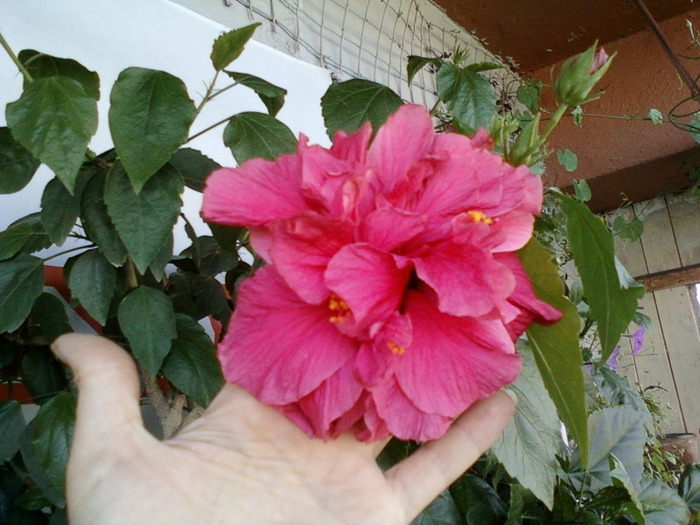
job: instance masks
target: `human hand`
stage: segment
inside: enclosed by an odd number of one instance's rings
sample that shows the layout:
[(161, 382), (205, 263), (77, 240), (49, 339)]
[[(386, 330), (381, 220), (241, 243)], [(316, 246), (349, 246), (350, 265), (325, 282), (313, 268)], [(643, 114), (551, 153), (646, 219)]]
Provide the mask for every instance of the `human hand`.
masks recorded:
[(57, 339), (53, 346), (54, 353), (72, 369), (79, 392), (76, 423), (67, 474), (68, 513), (72, 524), (274, 524), (406, 524), (473, 463), (492, 444), (512, 416), (515, 404), (507, 394), (499, 392), (469, 408), (452, 426), (444, 437), (429, 443), (383, 474), (374, 460), (387, 442), (360, 443), (349, 432), (328, 443), (307, 436), (284, 416), (232, 384), (227, 383), (202, 416), (170, 440), (160, 442), (143, 427), (139, 405), (140, 393), (138, 376), (132, 358), (119, 346), (102, 337), (68, 334)]

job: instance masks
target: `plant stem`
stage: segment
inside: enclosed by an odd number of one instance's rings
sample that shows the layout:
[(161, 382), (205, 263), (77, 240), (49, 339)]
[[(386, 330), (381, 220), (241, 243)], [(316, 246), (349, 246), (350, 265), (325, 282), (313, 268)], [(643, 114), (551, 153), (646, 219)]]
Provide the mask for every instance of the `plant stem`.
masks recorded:
[(130, 255), (128, 255), (125, 263), (125, 267), (127, 276), (127, 285), (129, 290), (137, 289), (139, 285), (137, 278), (135, 266), (132, 259)]
[(549, 135), (559, 122), (565, 113), (569, 106), (565, 104), (560, 104), (554, 112), (550, 118), (545, 129), (542, 133), (539, 138), (539, 146), (543, 145)]
[(221, 120), (202, 130), (189, 137), (185, 143), (186, 144), (190, 142), (196, 138), (221, 125), (227, 122), (233, 115)]
[(12, 50), (7, 42), (4, 38), (0, 32), (0, 44), (4, 49), (16, 66), (21, 73), (28, 82), (32, 82), (34, 80), (29, 73), (19, 60)]
[(219, 71), (216, 71), (214, 76), (212, 80), (209, 84), (206, 92), (198, 106), (197, 106), (193, 120), (196, 119), (206, 103), (212, 98), (211, 95), (213, 91), (215, 84), (219, 74)]
[(45, 263), (55, 258), (59, 257), (63, 255), (77, 251), (84, 250), (95, 246), (93, 245), (86, 245), (82, 246), (76, 247), (69, 249), (68, 249), (50, 256), (43, 259), (44, 264)]

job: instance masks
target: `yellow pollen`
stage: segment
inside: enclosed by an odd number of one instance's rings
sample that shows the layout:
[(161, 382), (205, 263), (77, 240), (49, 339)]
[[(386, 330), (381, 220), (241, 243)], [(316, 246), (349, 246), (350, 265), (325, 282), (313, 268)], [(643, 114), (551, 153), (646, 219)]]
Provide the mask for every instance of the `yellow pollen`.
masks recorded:
[(388, 345), (390, 349), (394, 354), (399, 355), (403, 355), (405, 351), (405, 349), (397, 344), (393, 341), (388, 341)]
[(344, 322), (347, 317), (351, 314), (350, 310), (346, 302), (341, 299), (335, 294), (331, 294), (328, 300), (328, 309), (335, 314), (328, 318), (330, 322), (333, 323), (339, 322), (340, 323)]
[(493, 223), (493, 220), (480, 211), (468, 211), (467, 213), (471, 218), (473, 222), (480, 222), (484, 223), (488, 225)]

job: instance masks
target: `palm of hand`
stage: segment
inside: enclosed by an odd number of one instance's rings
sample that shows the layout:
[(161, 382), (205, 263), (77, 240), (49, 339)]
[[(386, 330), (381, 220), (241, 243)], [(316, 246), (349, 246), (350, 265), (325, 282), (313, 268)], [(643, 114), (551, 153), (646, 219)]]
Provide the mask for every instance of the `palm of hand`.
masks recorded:
[(158, 442), (142, 426), (138, 404), (138, 381), (132, 359), (117, 346), (102, 338), (71, 335), (60, 338), (53, 350), (72, 367), (80, 392), (76, 428), (67, 477), (69, 514), (72, 524), (162, 523), (175, 524), (337, 524), (405, 524), (475, 460), (495, 439), (512, 414), (514, 404), (502, 392), (476, 405), (460, 418), (444, 438), (429, 444), (384, 474), (374, 462), (384, 443), (363, 444), (348, 434), (328, 443), (309, 438), (283, 416), (233, 385), (226, 385), (204, 414), (170, 441)]

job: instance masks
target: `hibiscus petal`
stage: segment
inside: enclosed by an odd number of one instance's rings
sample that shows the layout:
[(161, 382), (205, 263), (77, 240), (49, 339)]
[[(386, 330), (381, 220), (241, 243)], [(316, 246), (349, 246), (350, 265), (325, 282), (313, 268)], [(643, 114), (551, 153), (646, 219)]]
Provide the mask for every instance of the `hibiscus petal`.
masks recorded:
[(348, 363), (322, 383), (312, 392), (295, 403), (276, 408), (281, 411), (304, 430), (308, 435), (317, 437), (326, 440), (333, 422), (351, 410), (359, 399), (362, 389), (354, 378), (352, 368)]
[(371, 394), (375, 402), (378, 416), (384, 421), (389, 432), (397, 438), (407, 440), (426, 441), (438, 438), (445, 434), (451, 423), (452, 418), (436, 414), (427, 413), (419, 409), (406, 395), (394, 380), (381, 387), (372, 390)]
[(450, 417), (456, 416), (477, 400), (484, 398), (516, 379), (520, 365), (520, 358), (515, 352), (514, 345), (506, 330), (499, 320), (479, 320), (455, 317), (441, 313), (420, 295), (409, 291), (405, 303), (405, 311), (411, 317), (413, 325), (413, 341), (396, 364), (395, 375), (401, 389), (416, 407), (423, 412)]
[(419, 105), (405, 104), (389, 117), (386, 122), (378, 131), (367, 155), (367, 164), (374, 169), (376, 180), (381, 191), (386, 194), (391, 193), (396, 186), (406, 181), (406, 173), (410, 165), (425, 156), (431, 149), (435, 135), (431, 118), (425, 108)]
[(343, 247), (335, 254), (328, 264), (325, 274), (325, 285), (343, 299), (352, 313), (357, 324), (366, 327), (379, 320), (386, 319), (398, 309), (411, 272), (410, 268), (398, 269), (392, 255), (376, 249), (368, 244), (354, 244)]
[(509, 252), (516, 251), (525, 246), (532, 236), (534, 225), (534, 216), (529, 213), (516, 211), (512, 211), (493, 219), (493, 223), (491, 229), (493, 234), (499, 233), (503, 235), (500, 242), (490, 251), (495, 252)]
[(319, 304), (327, 299), (329, 291), (324, 282), (324, 273), (329, 262), (335, 253), (353, 239), (348, 225), (338, 220), (326, 218), (311, 212), (306, 212), (289, 219), (273, 222), (271, 229), (272, 239), (267, 251), (278, 272), (292, 289), (305, 301), (314, 304)]
[(336, 132), (333, 137), (333, 144), (330, 150), (332, 154), (338, 158), (358, 163), (364, 163), (372, 131), (371, 123), (367, 121), (356, 131), (348, 135), (342, 130)]
[(214, 171), (207, 179), (203, 193), (202, 216), (207, 221), (230, 225), (264, 225), (277, 218), (289, 217), (301, 211), (307, 210), (309, 206), (300, 192), (301, 181), (300, 164), (298, 155), (282, 155), (273, 162), (261, 159), (251, 159), (235, 169), (223, 168)]
[[(437, 293), (440, 311), (454, 315), (475, 317), (485, 315), (501, 305), (511, 293), (515, 285), (515, 280), (508, 268), (495, 261), (489, 252), (476, 243), (457, 243), (448, 241), (433, 247), (428, 253), (413, 259), (418, 277)], [(487, 228), (486, 225), (475, 224), (475, 228)]]
[(237, 306), (230, 321), (226, 335), (218, 348), (218, 354), (226, 380), (239, 385), (252, 393), (262, 402), (274, 405), (285, 405), (299, 400), (311, 392), (340, 369), (356, 353), (358, 343), (340, 333), (329, 320), (329, 310), (323, 306), (310, 305), (301, 301), (279, 276), (272, 266), (265, 266), (257, 271), (255, 275), (242, 283), (237, 296)]
[(425, 229), (425, 216), (397, 209), (387, 205), (367, 215), (361, 224), (359, 233), (360, 241), (369, 243), (376, 248), (389, 252), (394, 250), (420, 233)]

